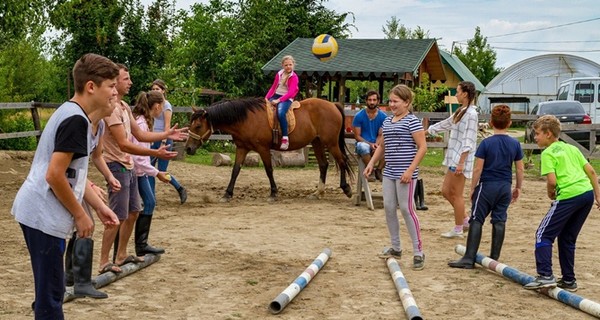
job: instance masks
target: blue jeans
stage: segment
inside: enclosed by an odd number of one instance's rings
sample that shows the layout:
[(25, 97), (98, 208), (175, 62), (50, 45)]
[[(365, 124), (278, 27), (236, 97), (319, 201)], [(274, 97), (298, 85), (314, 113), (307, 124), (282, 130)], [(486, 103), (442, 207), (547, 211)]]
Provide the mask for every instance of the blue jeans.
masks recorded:
[[(282, 132), (282, 136), (288, 136), (288, 125), (286, 115), (292, 103), (291, 99), (283, 101), (280, 101), (278, 105), (278, 117), (279, 119)], [(281, 95), (276, 94), (271, 98), (268, 100), (272, 101), (281, 97)]]
[(43, 319), (64, 319), (63, 307), (62, 309), (65, 290), (64, 267), (63, 261), (65, 249), (65, 240), (44, 233), (20, 223), (30, 256), (34, 279), (35, 295), (35, 304), (34, 311), (36, 320)]
[(156, 205), (156, 201), (155, 194), (153, 190), (149, 181), (149, 178), (153, 178), (155, 177), (150, 177), (146, 175), (137, 177), (138, 181), (138, 186), (140, 195), (142, 199), (143, 205), (143, 209), (141, 212), (142, 215), (152, 215)]
[[(154, 167), (158, 163), (157, 169), (162, 172), (166, 172), (169, 164), (169, 160), (165, 160), (154, 157), (151, 157), (151, 163)], [(178, 190), (181, 186), (172, 174), (170, 184)], [(154, 193), (155, 189), (155, 177), (148, 177), (151, 189)], [(152, 149), (158, 149), (161, 145), (161, 141), (155, 141), (151, 146)], [(171, 151), (173, 142), (172, 140), (167, 140), (167, 144), (171, 146), (168, 151)]]

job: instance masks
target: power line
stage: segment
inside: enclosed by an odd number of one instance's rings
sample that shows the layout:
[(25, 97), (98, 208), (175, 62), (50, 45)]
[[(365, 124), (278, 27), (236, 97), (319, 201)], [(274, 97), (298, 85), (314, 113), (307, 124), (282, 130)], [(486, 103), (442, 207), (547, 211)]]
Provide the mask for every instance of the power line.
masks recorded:
[(520, 34), (532, 32), (541, 31), (567, 26), (584, 23), (594, 21), (596, 20), (600, 20), (600, 17), (596, 18), (594, 18), (585, 20), (577, 21), (569, 23), (553, 26), (546, 27), (537, 29), (528, 30), (516, 32), (504, 34), (492, 36), (488, 36), (487, 38), (494, 38)]
[[(490, 42), (495, 44), (500, 43), (508, 43), (535, 44), (549, 44), (568, 43), (599, 43), (600, 41), (600, 40), (583, 40), (579, 41), (575, 40), (567, 40), (565, 41), (496, 41)], [(463, 44), (467, 44), (465, 43), (460, 43)]]
[(590, 52), (600, 52), (600, 49), (579, 50), (566, 50), (562, 49), (556, 50), (538, 49), (522, 48), (498, 47), (493, 46), (492, 49), (501, 50), (523, 51), (542, 52), (571, 52), (575, 53)]

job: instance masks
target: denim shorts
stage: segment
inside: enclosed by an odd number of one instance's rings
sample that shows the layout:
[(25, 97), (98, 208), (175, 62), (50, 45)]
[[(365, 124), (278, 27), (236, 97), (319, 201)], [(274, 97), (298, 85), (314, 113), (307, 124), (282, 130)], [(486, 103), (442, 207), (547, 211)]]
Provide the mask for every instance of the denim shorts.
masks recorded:
[(369, 144), (365, 142), (356, 142), (355, 150), (356, 154), (357, 154), (361, 156), (363, 155), (367, 155), (371, 154), (371, 149), (370, 144)]
[(137, 178), (133, 170), (128, 170), (121, 164), (117, 162), (108, 162), (107, 165), (113, 175), (121, 183), (121, 188), (118, 192), (113, 191), (111, 187), (108, 188), (109, 206), (115, 213), (120, 221), (126, 220), (130, 212), (139, 212), (142, 210), (141, 201), (138, 188)]

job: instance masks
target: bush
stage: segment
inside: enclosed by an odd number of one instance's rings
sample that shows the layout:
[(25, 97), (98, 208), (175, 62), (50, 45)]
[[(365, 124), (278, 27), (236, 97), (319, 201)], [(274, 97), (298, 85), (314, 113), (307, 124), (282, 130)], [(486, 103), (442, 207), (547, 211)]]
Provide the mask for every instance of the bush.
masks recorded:
[[(4, 133), (15, 132), (31, 131), (35, 130), (31, 117), (26, 115), (22, 112), (12, 111), (2, 111), (0, 114), (0, 132)], [(35, 137), (22, 137), (22, 138), (0, 139), (0, 150), (35, 150), (37, 143)]]

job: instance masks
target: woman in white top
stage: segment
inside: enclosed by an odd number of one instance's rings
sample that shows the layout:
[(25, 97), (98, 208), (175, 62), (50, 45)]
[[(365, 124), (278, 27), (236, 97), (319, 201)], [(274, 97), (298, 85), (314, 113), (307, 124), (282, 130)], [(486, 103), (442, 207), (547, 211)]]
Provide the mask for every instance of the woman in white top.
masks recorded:
[(441, 131), (450, 131), (448, 145), (443, 163), (447, 168), (442, 188), (442, 194), (450, 203), (454, 208), (455, 226), (451, 231), (442, 234), (442, 237), (449, 238), (463, 238), (463, 229), (468, 229), (468, 225), (469, 217), (465, 211), (464, 188), (466, 179), (472, 177), (474, 161), (474, 154), (476, 150), (476, 144), (478, 121), (478, 117), (476, 108), (473, 104), (475, 97), (475, 87), (473, 83), (468, 81), (463, 81), (457, 86), (456, 97), (461, 106), (455, 113), (448, 118), (428, 128), (428, 133), (433, 135)]
[[(165, 83), (162, 79), (157, 79), (152, 82), (151, 90), (160, 92), (164, 98), (163, 108), (159, 114), (160, 115), (154, 117), (154, 122), (153, 131), (158, 132), (169, 131), (171, 128), (171, 124), (170, 126), (173, 111), (172, 106), (168, 100), (166, 100), (166, 92), (167, 88)], [(179, 195), (181, 204), (185, 203), (187, 199), (187, 190), (182, 186), (180, 184), (175, 177), (171, 175), (171, 179), (170, 184), (175, 188)], [(170, 161), (156, 158), (152, 158), (151, 162), (153, 166), (157, 166), (158, 170), (166, 172)], [(169, 150), (172, 150), (173, 141), (169, 139), (155, 142), (151, 145), (151, 149), (158, 149), (163, 144), (170, 145)], [(155, 181), (154, 177), (150, 177), (150, 185), (155, 193)]]

